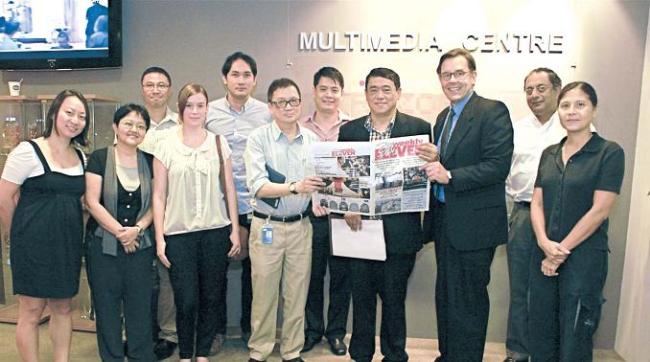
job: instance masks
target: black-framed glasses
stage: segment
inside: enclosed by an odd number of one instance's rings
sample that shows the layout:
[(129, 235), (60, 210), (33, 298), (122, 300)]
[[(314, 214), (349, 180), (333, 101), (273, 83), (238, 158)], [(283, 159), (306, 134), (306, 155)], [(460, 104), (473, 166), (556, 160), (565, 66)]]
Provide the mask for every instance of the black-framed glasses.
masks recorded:
[(286, 109), (287, 105), (291, 105), (291, 107), (296, 107), (301, 104), (301, 99), (299, 98), (290, 98), (292, 99), (284, 100), (286, 99), (282, 99), (275, 101), (270, 101), (271, 104), (281, 109)]
[(453, 72), (449, 72), (441, 73), (440, 76), (443, 80), (448, 81), (452, 79), (452, 75), (456, 80), (463, 80), (469, 73), (469, 71), (461, 70), (457, 70)]

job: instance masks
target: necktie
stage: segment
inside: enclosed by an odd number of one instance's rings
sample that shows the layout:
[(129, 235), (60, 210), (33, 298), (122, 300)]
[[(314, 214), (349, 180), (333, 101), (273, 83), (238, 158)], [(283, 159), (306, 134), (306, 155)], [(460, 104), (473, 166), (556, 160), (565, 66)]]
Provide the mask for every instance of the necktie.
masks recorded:
[(450, 138), (453, 120), (455, 113), (453, 107), (451, 107), (448, 113), (447, 118), (443, 127), (443, 130), (440, 142), (440, 152), (441, 158), (445, 155), (446, 149)]

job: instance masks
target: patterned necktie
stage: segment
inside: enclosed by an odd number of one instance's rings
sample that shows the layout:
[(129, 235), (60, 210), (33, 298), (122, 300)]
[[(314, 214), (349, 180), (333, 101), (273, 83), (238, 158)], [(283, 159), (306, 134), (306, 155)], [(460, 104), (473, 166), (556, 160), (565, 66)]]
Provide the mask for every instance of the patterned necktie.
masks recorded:
[(451, 107), (448, 113), (447, 118), (443, 127), (442, 137), (440, 141), (440, 152), (441, 158), (445, 155), (446, 149), (450, 138), (453, 120), (455, 113), (453, 107)]

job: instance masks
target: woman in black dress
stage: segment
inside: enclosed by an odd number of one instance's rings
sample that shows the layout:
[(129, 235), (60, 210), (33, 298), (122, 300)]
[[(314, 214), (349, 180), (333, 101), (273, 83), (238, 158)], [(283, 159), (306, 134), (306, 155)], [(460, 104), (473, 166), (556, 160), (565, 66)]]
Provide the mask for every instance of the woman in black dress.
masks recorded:
[(116, 136), (116, 145), (94, 151), (89, 158), (86, 170), (86, 187), (85, 200), (91, 217), (88, 221), (86, 231), (86, 256), (88, 275), (96, 316), (99, 353), (102, 361), (124, 361), (125, 351), (122, 342), (122, 318), (123, 314), (128, 346), (127, 356), (130, 360), (153, 361), (151, 317), (152, 268), (154, 253), (149, 227), (152, 221), (151, 203), (152, 185), (152, 156), (138, 150), (138, 146), (143, 140), (150, 123), (150, 118), (145, 108), (135, 104), (128, 104), (119, 108), (114, 114), (113, 129)]
[(57, 95), (48, 111), (44, 136), (30, 141), (20, 143), (9, 155), (0, 182), (0, 218), (3, 230), (9, 231), (11, 244), (10, 254), (14, 294), (18, 295), (19, 313), (16, 334), (17, 347), (23, 360), (38, 361), (38, 327), (44, 308), (48, 306), (51, 313), (49, 325), (53, 347), (54, 361), (68, 361), (72, 329), (71, 299), (78, 291), (81, 262), (83, 233), (81, 199), (85, 189), (83, 155), (75, 146), (86, 144), (88, 105), (82, 94), (73, 90), (65, 90)]
[(558, 144), (548, 147), (542, 154), (531, 204), (531, 220), (539, 248), (534, 249), (531, 259), (529, 309), (530, 350), (532, 361), (592, 361), (593, 338), (599, 322), (601, 306), (604, 301), (602, 294), (608, 268), (608, 219), (621, 187), (624, 171), (624, 152), (618, 144), (604, 139), (589, 129), (596, 115), (597, 97), (594, 88), (586, 82), (574, 82), (564, 86), (559, 95), (558, 112), (561, 124), (567, 130), (567, 137)]

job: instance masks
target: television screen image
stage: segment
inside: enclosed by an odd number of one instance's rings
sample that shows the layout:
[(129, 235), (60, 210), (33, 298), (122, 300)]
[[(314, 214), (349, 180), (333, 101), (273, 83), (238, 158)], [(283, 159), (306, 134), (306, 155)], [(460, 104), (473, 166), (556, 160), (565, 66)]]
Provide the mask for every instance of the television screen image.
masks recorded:
[(114, 67), (121, 66), (121, 0), (0, 0), (0, 69), (64, 69)]

